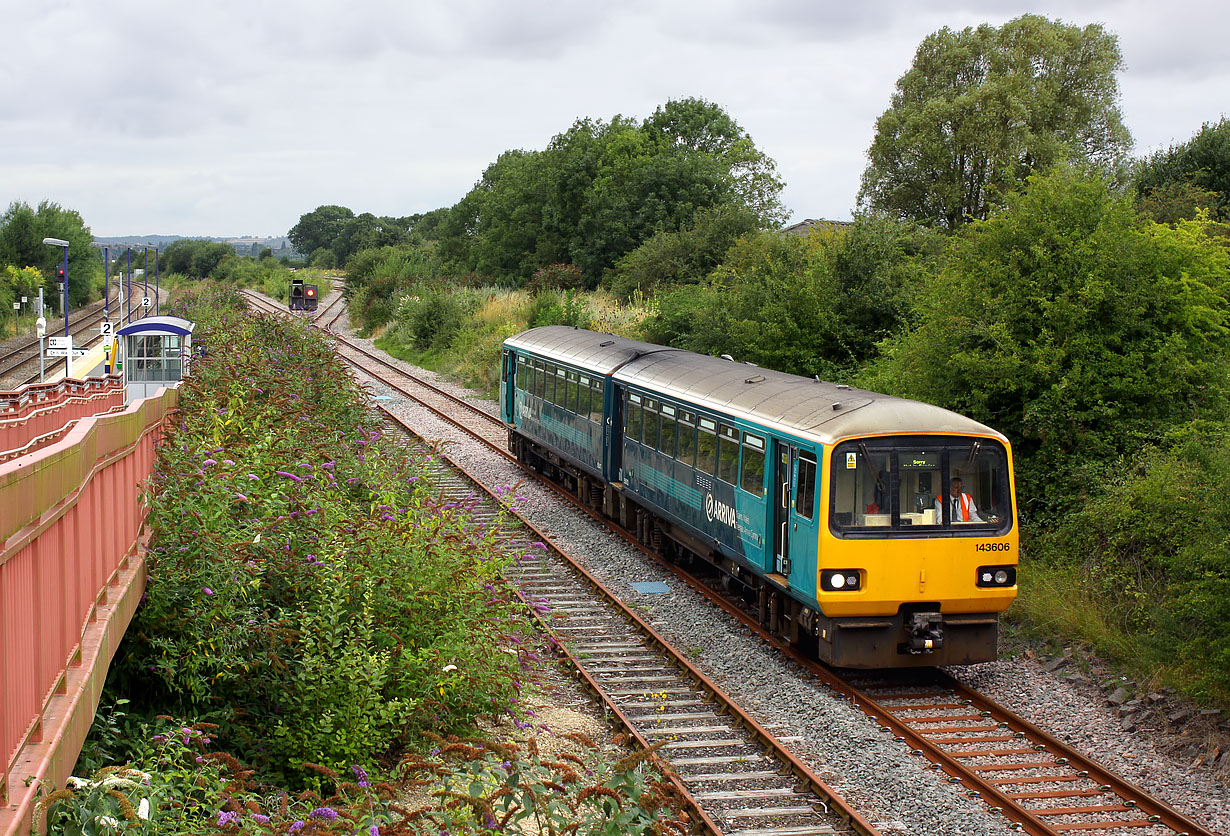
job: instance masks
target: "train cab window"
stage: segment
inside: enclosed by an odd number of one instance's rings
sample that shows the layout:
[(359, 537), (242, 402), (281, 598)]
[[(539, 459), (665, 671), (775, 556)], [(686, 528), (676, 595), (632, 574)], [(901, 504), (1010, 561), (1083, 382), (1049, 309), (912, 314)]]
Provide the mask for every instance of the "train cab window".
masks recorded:
[(765, 440), (759, 436), (745, 432), (743, 436), (742, 457), (742, 466), (740, 480), (740, 488), (750, 493), (763, 496), (765, 492), (764, 478), (765, 472)]
[(731, 485), (736, 485), (738, 481), (739, 457), (739, 433), (737, 429), (724, 424), (720, 426), (718, 456), (718, 478)]
[(640, 443), (642, 431), (642, 398), (636, 394), (629, 393), (624, 410), (624, 434), (626, 439)]
[(515, 381), (514, 386), (516, 390), (527, 391), (527, 365), (523, 356), (517, 356), (516, 361), (516, 366)]
[(602, 385), (602, 381), (595, 379), (592, 383), (592, 388), (590, 404), (590, 418), (595, 422), (601, 424), (604, 419), (604, 395)]
[(801, 452), (798, 461), (798, 470), (795, 503), (795, 512), (804, 519), (810, 520), (814, 518), (815, 495), (815, 487), (817, 464), (813, 454), (809, 452)]
[(658, 401), (646, 397), (643, 404), (643, 430), (642, 443), (649, 448), (657, 448), (658, 442)]
[(690, 467), (695, 467), (696, 435), (695, 414), (685, 410), (679, 410), (676, 432), (677, 440), (677, 457), (680, 462)]
[(575, 405), (575, 412), (580, 417), (588, 419), (590, 416), (590, 404), (591, 382), (588, 376), (580, 375), (577, 387), (577, 401)]
[(661, 404), (661, 426), (659, 438), (658, 450), (672, 459), (675, 455), (676, 435), (676, 408), (667, 404)]
[(710, 475), (716, 474), (717, 434), (716, 436), (717, 424), (713, 421), (702, 417), (699, 419), (696, 468)]
[[(987, 533), (987, 529), (998, 530), (1012, 520), (1006, 449), (995, 439), (925, 437), (899, 438), (884, 437), (839, 445), (833, 452), (833, 502), (834, 527), (847, 533), (871, 529), (880, 532), (907, 535)], [(953, 479), (960, 480), (961, 488), (953, 497)]]

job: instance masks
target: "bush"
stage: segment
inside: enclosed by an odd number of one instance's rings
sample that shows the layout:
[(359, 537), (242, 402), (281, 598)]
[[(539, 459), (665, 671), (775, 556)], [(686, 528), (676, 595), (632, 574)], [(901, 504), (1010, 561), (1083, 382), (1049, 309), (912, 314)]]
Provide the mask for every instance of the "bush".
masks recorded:
[(1105, 491), (1068, 515), (1054, 530), (1039, 534), (1037, 542), (1044, 565), (1076, 576), (1079, 586), (1099, 602), (1099, 610), (1119, 616), (1118, 629), (1145, 649), (1148, 657), (1134, 662), (1145, 669), (1166, 667), (1184, 690), (1202, 700), (1226, 705), (1230, 700), (1230, 640), (1223, 627), (1230, 619), (1230, 486), (1230, 428), (1198, 423), (1177, 432), (1178, 441), (1168, 449), (1153, 447), (1122, 463)]
[(560, 293), (546, 292), (535, 296), (531, 306), (528, 319), (530, 328), (548, 325), (563, 325), (580, 328), (589, 328), (590, 316), (585, 306), (579, 298), (571, 292)]
[(552, 264), (535, 270), (525, 289), (533, 295), (546, 290), (574, 290), (582, 288), (585, 282), (583, 272), (573, 264)]
[(291, 782), (303, 782), (305, 762), (341, 769), (369, 761), (391, 746), (412, 744), (425, 731), (464, 732), (481, 716), (505, 712), (519, 684), (518, 655), (499, 651), (523, 625), (508, 598), (492, 584), (505, 557), (486, 528), (470, 526), (467, 509), (439, 503), (424, 470), (423, 455), (383, 440), (352, 378), (340, 367), (324, 339), (303, 324), (242, 314), (239, 297), (210, 285), (177, 311), (197, 321), (196, 336), (210, 347), (181, 389), (181, 424), (159, 448), (149, 521), (155, 533), (147, 598), (137, 612), (116, 664), (119, 689), (138, 708), (222, 719), (221, 738), (233, 753)]

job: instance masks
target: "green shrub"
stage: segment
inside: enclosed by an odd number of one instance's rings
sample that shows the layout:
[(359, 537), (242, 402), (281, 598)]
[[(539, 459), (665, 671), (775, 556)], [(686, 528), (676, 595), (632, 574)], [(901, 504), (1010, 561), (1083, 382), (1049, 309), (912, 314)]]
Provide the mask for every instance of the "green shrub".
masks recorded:
[(590, 316), (586, 307), (578, 296), (569, 291), (564, 293), (544, 292), (534, 296), (529, 315), (529, 327), (536, 327), (548, 325), (563, 325), (580, 328), (589, 328)]
[(1170, 677), (1195, 698), (1224, 705), (1230, 702), (1230, 640), (1223, 627), (1230, 619), (1230, 497), (1230, 429), (1200, 422), (1178, 432), (1172, 448), (1148, 448), (1132, 459), (1124, 461), (1104, 492), (1070, 513), (1054, 529), (1037, 536), (1043, 566), (1073, 574), (1115, 627), (1146, 655), (1135, 663), (1146, 669), (1155, 666), (1167, 669)]
[(524, 626), (517, 607), (492, 583), (506, 557), (486, 528), (470, 526), (467, 509), (440, 503), (423, 467), (426, 454), (390, 443), (376, 430), (358, 389), (319, 335), (302, 324), (237, 312), (238, 298), (209, 286), (184, 313), (198, 322), (195, 335), (210, 347), (181, 389), (181, 424), (159, 448), (149, 521), (155, 533), (147, 598), (138, 610), (115, 667), (122, 695), (139, 708), (222, 718), (227, 749), (291, 782), (302, 781), (305, 762), (340, 769), (417, 738), (424, 731), (466, 731), (479, 715), (506, 712), (518, 687), (518, 656), (499, 651)]

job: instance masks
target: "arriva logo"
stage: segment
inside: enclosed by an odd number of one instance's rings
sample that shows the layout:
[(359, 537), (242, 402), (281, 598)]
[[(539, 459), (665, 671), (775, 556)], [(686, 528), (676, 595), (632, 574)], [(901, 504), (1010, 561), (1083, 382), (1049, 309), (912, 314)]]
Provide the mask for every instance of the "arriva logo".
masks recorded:
[(737, 526), (737, 515), (734, 508), (718, 501), (714, 498), (712, 494), (706, 494), (705, 503), (705, 511), (707, 519), (711, 522), (716, 520), (733, 528)]

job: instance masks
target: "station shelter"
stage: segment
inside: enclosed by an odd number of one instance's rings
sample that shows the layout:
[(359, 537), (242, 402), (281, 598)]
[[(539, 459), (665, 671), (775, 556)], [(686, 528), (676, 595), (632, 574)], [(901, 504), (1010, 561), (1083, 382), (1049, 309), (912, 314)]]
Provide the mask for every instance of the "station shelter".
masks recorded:
[(191, 335), (196, 323), (178, 317), (168, 316), (154, 316), (140, 319), (118, 330), (115, 334), (122, 344), (122, 354), (117, 358), (116, 369), (124, 374), (128, 403), (143, 398), (153, 396), (160, 387), (175, 387), (189, 372), (191, 353)]

